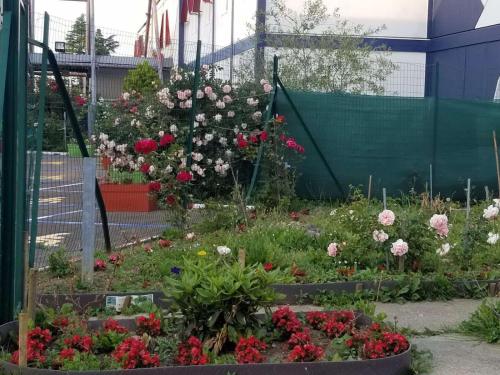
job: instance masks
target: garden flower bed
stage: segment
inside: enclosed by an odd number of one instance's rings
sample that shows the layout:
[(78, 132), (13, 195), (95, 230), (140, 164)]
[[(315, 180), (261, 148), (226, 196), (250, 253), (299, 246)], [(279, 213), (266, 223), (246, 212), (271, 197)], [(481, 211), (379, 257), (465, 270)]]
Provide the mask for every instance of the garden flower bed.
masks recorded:
[[(118, 373), (126, 369), (147, 369), (148, 374), (160, 371), (175, 374), (226, 374), (231, 371), (240, 374), (320, 374), (335, 373), (346, 375), (363, 373), (391, 375), (407, 374), (410, 363), (410, 345), (405, 337), (377, 323), (371, 323), (367, 317), (352, 311), (310, 312), (300, 318), (287, 307), (281, 307), (261, 325), (260, 339), (253, 335), (238, 338), (234, 344), (221, 347), (217, 354), (204, 343), (194, 335), (180, 340), (172, 340), (172, 332), (159, 313), (154, 313), (131, 320), (81, 321), (79, 316), (52, 312), (37, 321), (38, 325), (28, 333), (28, 355), (29, 367), (24, 369), (17, 366), (18, 356), (16, 341), (17, 321), (0, 326), (0, 340), (5, 351), (0, 366), (8, 374), (42, 374), (66, 372), (75, 373), (84, 370), (88, 373), (96, 373), (100, 370), (111, 370)], [(62, 311), (69, 310), (67, 305)]]

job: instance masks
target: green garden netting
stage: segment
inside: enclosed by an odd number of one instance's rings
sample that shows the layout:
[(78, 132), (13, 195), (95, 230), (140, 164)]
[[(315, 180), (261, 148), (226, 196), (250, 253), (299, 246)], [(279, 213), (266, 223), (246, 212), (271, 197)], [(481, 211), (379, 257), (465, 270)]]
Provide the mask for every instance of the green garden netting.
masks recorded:
[[(500, 132), (500, 105), (496, 103), (463, 101), (447, 99), (346, 95), (289, 91), (290, 96), (304, 119), (319, 147), (346, 193), (350, 186), (363, 186), (366, 193), (369, 178), (372, 174), (372, 194), (380, 197), (383, 186), (391, 196), (409, 193), (412, 189), (418, 193), (423, 192), (430, 181), (430, 164), (434, 165), (433, 192), (444, 197), (463, 198), (467, 179), (471, 179), (473, 197), (484, 198), (484, 186), (488, 186), (490, 191), (498, 191), (492, 133), (494, 129)], [(299, 121), (282, 92), (278, 92), (276, 111), (286, 116), (290, 132), (306, 148), (306, 157), (299, 165), (298, 195), (309, 198), (338, 198), (340, 193)]]

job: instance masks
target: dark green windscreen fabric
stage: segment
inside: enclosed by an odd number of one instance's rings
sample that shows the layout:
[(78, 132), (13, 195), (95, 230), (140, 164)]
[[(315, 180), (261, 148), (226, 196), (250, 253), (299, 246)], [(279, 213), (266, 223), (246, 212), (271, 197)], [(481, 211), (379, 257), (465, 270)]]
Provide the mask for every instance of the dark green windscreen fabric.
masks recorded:
[[(304, 119), (315, 140), (341, 184), (345, 193), (350, 185), (367, 187), (369, 175), (372, 175), (372, 191), (379, 196), (383, 187), (393, 196), (409, 192), (412, 188), (421, 193), (429, 181), (429, 167), (432, 163), (435, 173), (433, 185), (434, 193), (448, 197), (463, 198), (466, 179), (471, 178), (475, 194), (484, 197), (484, 185), (489, 186), (490, 190), (497, 190), (494, 153), (492, 139), (492, 131), (500, 128), (500, 105), (495, 103), (471, 102), (442, 99), (344, 95), (290, 91), (290, 96)], [(300, 196), (310, 198), (335, 198), (341, 195), (282, 91), (278, 92), (276, 112), (286, 116), (290, 135), (294, 136), (306, 149), (305, 158), (299, 165), (300, 176), (297, 187)]]

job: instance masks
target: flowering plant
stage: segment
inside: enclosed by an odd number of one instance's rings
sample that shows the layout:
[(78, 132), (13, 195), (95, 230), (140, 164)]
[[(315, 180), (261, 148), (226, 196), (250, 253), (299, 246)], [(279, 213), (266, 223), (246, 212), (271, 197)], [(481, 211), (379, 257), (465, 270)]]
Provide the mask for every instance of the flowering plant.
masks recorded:
[[(270, 125), (264, 124), (262, 118), (272, 86), (264, 79), (258, 85), (247, 83), (236, 87), (209, 74), (210, 66), (201, 69), (200, 87), (193, 93), (194, 74), (180, 69), (173, 70), (170, 81), (162, 88), (150, 94), (124, 93), (111, 105), (101, 104), (97, 124), (100, 135), (94, 139), (100, 155), (109, 159), (113, 170), (142, 172), (147, 180), (160, 183), (160, 188), (155, 192), (163, 205), (173, 206), (181, 202), (188, 192), (200, 200), (206, 197), (225, 195), (230, 192), (233, 184), (231, 169), (237, 170), (241, 179), (248, 175), (260, 145), (264, 143), (275, 144), (277, 147), (268, 147), (268, 152), (278, 152), (281, 159), (283, 151), (290, 150), (296, 153), (303, 153), (304, 149), (296, 140), (286, 135), (283, 119), (272, 121)], [(189, 123), (194, 96), (197, 101), (195, 120), (194, 124)], [(191, 142), (192, 146), (188, 154), (185, 146)], [(188, 139), (193, 126), (192, 139)], [(281, 160), (282, 168), (286, 160)]]
[(237, 343), (235, 351), (235, 355), (237, 362), (241, 364), (246, 363), (262, 363), (265, 359), (261, 352), (267, 348), (267, 345), (253, 336), (246, 338), (241, 338)]
[(184, 342), (178, 345), (178, 354), (176, 358), (176, 363), (183, 365), (203, 365), (208, 363), (209, 359), (207, 355), (203, 352), (202, 343), (197, 337), (191, 336)]
[(148, 317), (144, 316), (139, 316), (136, 320), (137, 330), (136, 328), (137, 333), (141, 335), (145, 333), (151, 336), (156, 336), (160, 335), (161, 331), (161, 320), (156, 317), (155, 313), (150, 313)]
[(160, 363), (158, 354), (151, 355), (142, 339), (133, 337), (129, 337), (119, 344), (111, 354), (115, 361), (121, 364), (122, 368), (127, 369), (151, 367), (158, 367)]
[(302, 331), (302, 325), (297, 316), (288, 306), (284, 306), (279, 308), (273, 313), (271, 318), (272, 322), (277, 330), (281, 332), (282, 336), (286, 337), (290, 337), (294, 333)]

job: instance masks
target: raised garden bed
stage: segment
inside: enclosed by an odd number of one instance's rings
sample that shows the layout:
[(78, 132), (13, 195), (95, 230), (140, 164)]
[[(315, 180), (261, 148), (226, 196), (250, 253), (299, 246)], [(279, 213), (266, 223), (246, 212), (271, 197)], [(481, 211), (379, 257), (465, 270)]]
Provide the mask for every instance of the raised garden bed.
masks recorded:
[[(185, 375), (225, 375), (229, 374), (248, 375), (265, 375), (269, 374), (280, 375), (297, 375), (304, 374), (325, 375), (329, 374), (348, 375), (362, 374), (373, 375), (399, 375), (408, 374), (410, 363), (410, 346), (408, 349), (398, 354), (383, 358), (364, 360), (334, 361), (319, 361), (311, 362), (232, 364), (188, 366), (169, 366), (129, 369), (132, 373)], [(70, 374), (97, 374), (103, 372), (98, 370), (84, 371), (64, 371), (31, 367), (22, 368), (12, 362), (0, 361), (0, 370), (5, 374), (27, 375), (34, 374), (59, 374), (63, 373)], [(18, 322), (10, 322), (0, 326), (0, 344), (5, 343), (18, 329)], [(133, 331), (136, 327), (135, 320), (124, 319), (119, 321), (120, 325)], [(369, 320), (361, 315), (356, 318), (360, 328), (367, 327)], [(99, 329), (103, 323), (102, 321), (92, 321), (88, 323), (90, 331)], [(106, 370), (107, 374), (123, 374), (124, 369), (117, 370)]]
[[(273, 285), (273, 289), (286, 297), (279, 302), (285, 304), (293, 304), (310, 303), (313, 296), (326, 292), (337, 293), (354, 293), (358, 291), (369, 290), (375, 291), (380, 288), (394, 288), (399, 284), (395, 281), (386, 280), (381, 282), (367, 281), (353, 281), (310, 284), (277, 284)], [(105, 306), (106, 296), (119, 296), (140, 295), (153, 294), (153, 302), (157, 305), (163, 308), (168, 307), (165, 298), (164, 293), (160, 291), (115, 292), (111, 292), (71, 294), (43, 294), (38, 296), (38, 303), (44, 306), (52, 307), (56, 308), (65, 303), (72, 303), (78, 310), (83, 311), (88, 308), (99, 308)], [(487, 289), (492, 296), (500, 292), (500, 280), (482, 280), (466, 281), (455, 281), (453, 284), (458, 291), (464, 290), (466, 285), (477, 284), (483, 286), (493, 286)]]

